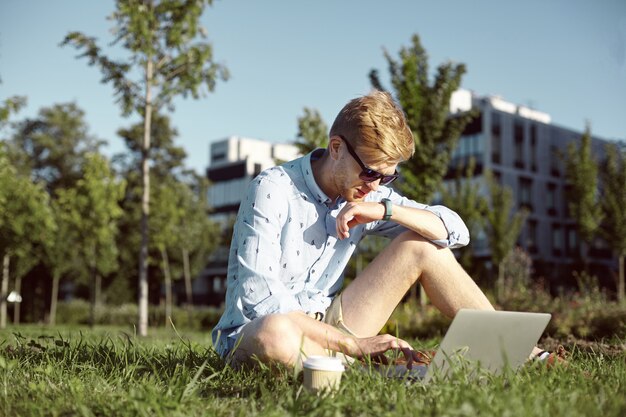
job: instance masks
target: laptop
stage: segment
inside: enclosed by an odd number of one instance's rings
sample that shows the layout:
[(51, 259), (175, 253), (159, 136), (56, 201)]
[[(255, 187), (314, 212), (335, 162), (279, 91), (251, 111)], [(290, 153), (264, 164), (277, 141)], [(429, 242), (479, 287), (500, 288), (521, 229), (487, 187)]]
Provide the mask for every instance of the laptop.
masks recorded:
[(551, 314), (503, 311), (490, 311), (461, 309), (454, 318), (443, 339), (430, 365), (426, 366), (415, 366), (410, 371), (403, 365), (397, 365), (395, 370), (387, 370), (382, 373), (391, 376), (421, 381), (426, 384), (434, 378), (446, 378), (461, 368), (469, 369), (470, 375), (482, 372), (500, 374), (506, 369), (515, 370), (526, 362), (551, 318)]

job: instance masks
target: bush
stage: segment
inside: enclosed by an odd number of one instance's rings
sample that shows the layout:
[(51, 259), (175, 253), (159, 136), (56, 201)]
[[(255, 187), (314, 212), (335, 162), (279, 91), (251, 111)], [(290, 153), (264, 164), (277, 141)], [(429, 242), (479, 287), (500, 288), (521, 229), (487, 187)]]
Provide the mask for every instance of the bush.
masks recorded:
[[(179, 307), (173, 307), (171, 320), (177, 328), (181, 328), (193, 330), (209, 330), (218, 322), (223, 310), (213, 307), (194, 307), (190, 309)], [(138, 316), (138, 308), (136, 304), (123, 304), (119, 306), (99, 305), (95, 310), (95, 324), (102, 325), (133, 326), (137, 324)], [(85, 300), (73, 300), (68, 302), (60, 302), (57, 308), (57, 324), (84, 325), (90, 323), (91, 305)], [(169, 319), (166, 319), (164, 306), (150, 306), (148, 319), (151, 326), (158, 326), (169, 325)]]
[[(609, 298), (599, 287), (596, 279), (585, 274), (576, 273), (574, 277), (579, 285), (579, 291), (561, 294), (553, 298), (540, 281), (531, 286), (522, 286), (507, 289), (495, 305), (497, 310), (540, 312), (551, 313), (552, 317), (544, 334), (559, 339), (567, 339), (571, 337), (593, 340), (616, 337), (622, 339), (626, 338), (626, 306), (613, 302)], [(415, 300), (410, 300), (397, 307), (382, 331), (403, 338), (429, 338), (444, 335), (451, 322), (431, 305), (422, 308)]]

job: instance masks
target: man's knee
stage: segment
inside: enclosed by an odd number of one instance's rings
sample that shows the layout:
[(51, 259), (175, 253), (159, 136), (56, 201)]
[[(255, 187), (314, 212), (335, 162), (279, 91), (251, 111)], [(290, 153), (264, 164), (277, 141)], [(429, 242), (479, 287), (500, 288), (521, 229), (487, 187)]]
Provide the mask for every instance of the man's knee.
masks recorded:
[(293, 364), (297, 359), (302, 341), (302, 336), (301, 332), (294, 322), (288, 316), (281, 314), (272, 314), (260, 318), (249, 324), (250, 328), (242, 330), (242, 337), (246, 338), (243, 342), (249, 356), (255, 355), (264, 362), (269, 361), (274, 361), (286, 364)]
[(419, 259), (440, 254), (444, 248), (438, 246), (412, 230), (408, 230), (397, 236), (394, 240), (398, 242), (403, 247), (405, 247), (409, 250)]

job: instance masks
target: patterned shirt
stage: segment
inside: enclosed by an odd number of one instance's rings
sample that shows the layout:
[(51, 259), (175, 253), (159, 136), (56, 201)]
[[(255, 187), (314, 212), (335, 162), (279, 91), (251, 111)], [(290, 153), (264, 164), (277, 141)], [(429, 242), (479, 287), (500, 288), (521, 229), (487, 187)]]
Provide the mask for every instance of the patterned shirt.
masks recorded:
[[(225, 311), (212, 333), (213, 343), (218, 353), (224, 357), (232, 349), (243, 326), (256, 318), (275, 313), (285, 313), (297, 310), (307, 312), (324, 312), (343, 286), (343, 271), (360, 240), (367, 235), (378, 235), (392, 239), (408, 229), (393, 222), (381, 220), (355, 226), (347, 239), (338, 240), (336, 230), (336, 217), (347, 202), (340, 197), (333, 201), (320, 189), (313, 176), (311, 161), (320, 158), (325, 150), (319, 149), (303, 157), (264, 171), (251, 182), (240, 207), (234, 229), (228, 264)], [(439, 246), (453, 248), (469, 244), (469, 232), (464, 223), (456, 213), (442, 206), (427, 206), (401, 196), (389, 187), (381, 186), (367, 194), (364, 201), (377, 202), (389, 197), (393, 204), (429, 210), (440, 218), (448, 231), (448, 239), (431, 241)]]

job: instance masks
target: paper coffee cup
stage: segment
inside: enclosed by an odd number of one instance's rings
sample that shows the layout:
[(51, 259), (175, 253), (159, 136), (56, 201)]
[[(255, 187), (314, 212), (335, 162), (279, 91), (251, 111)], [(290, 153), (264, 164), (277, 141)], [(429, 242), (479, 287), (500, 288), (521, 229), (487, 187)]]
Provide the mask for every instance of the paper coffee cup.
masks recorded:
[(304, 386), (312, 392), (317, 393), (323, 391), (331, 391), (339, 388), (341, 377), (345, 369), (340, 358), (323, 356), (310, 356), (303, 362), (304, 380)]

